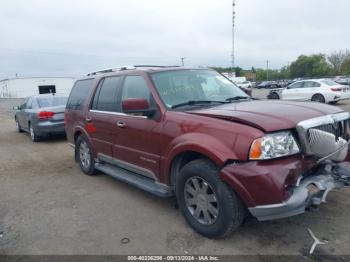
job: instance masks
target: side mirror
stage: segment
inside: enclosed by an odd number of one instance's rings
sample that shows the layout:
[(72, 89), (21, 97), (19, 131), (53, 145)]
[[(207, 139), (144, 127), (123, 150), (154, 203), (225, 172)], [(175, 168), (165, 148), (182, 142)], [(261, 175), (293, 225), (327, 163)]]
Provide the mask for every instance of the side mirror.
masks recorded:
[(13, 106), (13, 110), (20, 110), (21, 109), (20, 106)]
[(122, 101), (122, 110), (127, 114), (134, 114), (138, 115), (139, 114), (144, 116), (151, 117), (156, 111), (156, 109), (151, 109), (147, 100), (143, 98), (130, 98), (132, 99), (127, 99)]

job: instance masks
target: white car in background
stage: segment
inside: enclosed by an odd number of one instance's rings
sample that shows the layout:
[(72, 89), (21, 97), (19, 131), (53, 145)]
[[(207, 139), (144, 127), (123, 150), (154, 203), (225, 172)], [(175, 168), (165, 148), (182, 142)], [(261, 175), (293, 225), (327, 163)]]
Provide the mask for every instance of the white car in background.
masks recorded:
[(310, 79), (306, 80), (297, 81), (291, 84), (284, 88), (277, 89), (271, 90), (267, 97), (270, 99), (281, 99), (285, 100), (306, 101), (313, 101), (322, 103), (326, 103), (335, 104), (337, 101), (350, 99), (350, 88), (347, 86), (341, 85), (329, 79)]
[(245, 81), (241, 82), (235, 82), (236, 85), (240, 87), (245, 89), (246, 88), (250, 88), (252, 87), (252, 83), (249, 81)]

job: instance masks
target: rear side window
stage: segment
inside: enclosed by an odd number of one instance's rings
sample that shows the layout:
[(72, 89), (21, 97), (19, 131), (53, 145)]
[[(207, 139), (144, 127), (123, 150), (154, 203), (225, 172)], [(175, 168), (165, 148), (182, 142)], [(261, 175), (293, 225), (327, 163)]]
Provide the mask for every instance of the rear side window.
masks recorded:
[(85, 101), (92, 87), (92, 84), (94, 79), (89, 79), (85, 80), (82, 80), (76, 81), (69, 96), (66, 108), (68, 109), (72, 109), (76, 110), (81, 108), (80, 107)]
[(120, 111), (120, 105), (117, 100), (117, 96), (120, 84), (120, 79), (121, 79), (120, 75), (115, 77), (108, 77), (104, 79), (100, 82), (94, 98), (92, 109), (101, 111), (118, 112)]

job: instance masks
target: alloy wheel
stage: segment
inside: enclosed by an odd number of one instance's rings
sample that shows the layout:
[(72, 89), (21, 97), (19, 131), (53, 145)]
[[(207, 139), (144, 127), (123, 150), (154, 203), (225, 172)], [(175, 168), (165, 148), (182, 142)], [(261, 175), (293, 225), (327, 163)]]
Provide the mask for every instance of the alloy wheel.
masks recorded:
[(79, 149), (79, 154), (81, 163), (84, 168), (85, 169), (89, 169), (90, 165), (90, 158), (91, 160), (90, 150), (86, 142), (84, 141), (83, 140), (80, 144)]
[(188, 210), (193, 217), (200, 223), (206, 225), (210, 225), (214, 223), (217, 219), (219, 212), (217, 197), (213, 189), (208, 182), (203, 179), (199, 177), (191, 177), (186, 181), (184, 191), (184, 196), (186, 205)]

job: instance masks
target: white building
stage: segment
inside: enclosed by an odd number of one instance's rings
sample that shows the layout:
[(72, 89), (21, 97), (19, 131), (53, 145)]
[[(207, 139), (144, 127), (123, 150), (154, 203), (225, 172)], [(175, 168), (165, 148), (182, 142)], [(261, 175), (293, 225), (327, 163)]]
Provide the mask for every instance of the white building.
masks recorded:
[(55, 93), (65, 95), (69, 95), (71, 89), (74, 83), (75, 79), (71, 77), (30, 77), (26, 78), (16, 78), (0, 80), (0, 98), (24, 98), (29, 96), (47, 93)]

